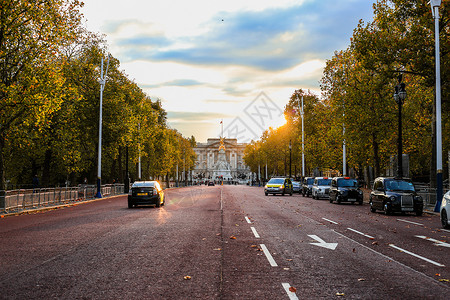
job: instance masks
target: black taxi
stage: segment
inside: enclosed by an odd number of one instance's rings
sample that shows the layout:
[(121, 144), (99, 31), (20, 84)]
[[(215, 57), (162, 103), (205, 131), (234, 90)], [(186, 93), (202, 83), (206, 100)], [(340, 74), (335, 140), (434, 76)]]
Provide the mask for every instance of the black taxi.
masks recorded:
[(419, 216), (423, 213), (423, 198), (417, 194), (414, 185), (410, 179), (389, 177), (379, 177), (375, 179), (371, 193), (369, 203), (371, 212), (376, 212), (376, 210), (382, 211), (386, 214), (390, 214), (396, 212), (413, 212)]

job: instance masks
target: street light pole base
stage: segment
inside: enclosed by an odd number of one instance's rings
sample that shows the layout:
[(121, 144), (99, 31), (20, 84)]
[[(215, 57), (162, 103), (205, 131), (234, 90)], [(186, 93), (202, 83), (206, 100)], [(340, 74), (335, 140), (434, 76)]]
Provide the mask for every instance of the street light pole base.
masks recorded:
[(101, 189), (101, 180), (99, 177), (97, 180), (97, 192), (95, 196), (95, 198), (102, 198)]

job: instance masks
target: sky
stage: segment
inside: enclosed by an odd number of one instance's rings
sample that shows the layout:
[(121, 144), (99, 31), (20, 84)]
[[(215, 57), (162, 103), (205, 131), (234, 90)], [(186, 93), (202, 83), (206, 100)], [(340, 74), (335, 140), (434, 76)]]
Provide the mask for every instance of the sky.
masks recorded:
[(223, 135), (227, 138), (237, 138), (239, 143), (258, 139), (264, 130), (284, 124), (283, 109), (296, 89), (308, 90), (320, 96), (320, 80), (327, 60), (332, 58), (335, 51), (346, 49), (350, 42), (350, 38), (360, 19), (366, 22), (373, 19), (373, 0), (229, 0), (225, 1), (209, 0), (126, 0), (84, 0), (83, 12), (87, 29), (105, 35), (110, 53), (121, 62), (121, 69), (152, 99), (160, 99), (167, 114), (170, 128), (176, 129), (186, 137), (194, 136), (198, 142), (206, 142), (207, 138), (216, 138)]

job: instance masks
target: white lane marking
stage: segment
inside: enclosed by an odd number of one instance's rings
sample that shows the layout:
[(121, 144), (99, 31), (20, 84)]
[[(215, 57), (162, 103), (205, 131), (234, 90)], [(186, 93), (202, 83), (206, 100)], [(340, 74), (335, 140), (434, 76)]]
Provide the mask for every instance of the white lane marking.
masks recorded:
[(222, 197), (223, 187), (221, 188), (220, 199), (220, 210), (223, 210), (223, 202)]
[(260, 238), (260, 237), (255, 228), (253, 227), (251, 227), (251, 229), (255, 237), (256, 238)]
[(430, 280), (435, 281), (437, 280), (421, 272), (416, 270), (413, 268), (398, 261), (393, 258), (379, 252), (363, 244), (359, 243), (359, 242), (348, 237), (336, 231), (332, 230), (334, 232), (344, 238), (359, 245), (360, 246), (365, 249), (381, 256), (385, 258), (389, 261), (390, 261), (394, 262), (403, 267), (420, 275)]
[(448, 232), (450, 232), (450, 230), (442, 229), (440, 229), (440, 230)]
[(337, 222), (324, 218), (322, 218), (322, 219), (334, 224), (339, 224)]
[(289, 283), (282, 283), (282, 285), (286, 292), (290, 300), (298, 300), (298, 298), (294, 292), (292, 292), (289, 290), (291, 287)]
[(402, 219), (396, 219), (399, 221), (405, 222), (416, 225), (421, 226), (425, 226), (423, 224), (410, 221)]
[(326, 242), (316, 235), (307, 235), (311, 238), (317, 241), (319, 243), (310, 243), (310, 244), (322, 247), (333, 250), (335, 250), (338, 244), (339, 243), (328, 243)]
[(396, 246), (392, 244), (389, 244), (389, 246), (398, 250), (405, 253), (410, 255), (428, 262), (437, 266), (444, 267), (445, 265), (439, 263), (429, 259), (416, 254), (401, 248)]
[(251, 221), (250, 220), (246, 215), (245, 218), (246, 219), (247, 223), (251, 224)]
[(272, 267), (276, 267), (278, 266), (277, 264), (270, 253), (267, 248), (264, 244), (260, 244), (260, 248), (261, 247), (269, 262)]
[(371, 236), (363, 233), (351, 228), (347, 228), (347, 229), (359, 234), (369, 238), (372, 239), (373, 239), (375, 238)]
[(427, 240), (431, 241), (435, 243), (434, 245), (437, 246), (450, 247), (450, 244), (445, 242), (440, 241), (429, 237), (416, 235), (416, 237), (426, 240)]

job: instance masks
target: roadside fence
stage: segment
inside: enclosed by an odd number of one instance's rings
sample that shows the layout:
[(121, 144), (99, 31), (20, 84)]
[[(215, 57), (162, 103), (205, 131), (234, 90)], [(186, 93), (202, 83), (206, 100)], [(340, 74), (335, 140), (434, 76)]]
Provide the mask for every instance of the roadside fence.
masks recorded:
[[(0, 214), (3, 213), (22, 212), (28, 210), (46, 207), (58, 206), (59, 205), (85, 201), (94, 199), (97, 191), (97, 185), (80, 185), (76, 187), (37, 188), (39, 189), (18, 189), (14, 190), (0, 191)], [(102, 197), (109, 196), (124, 194), (124, 184), (109, 184), (101, 186)]]

